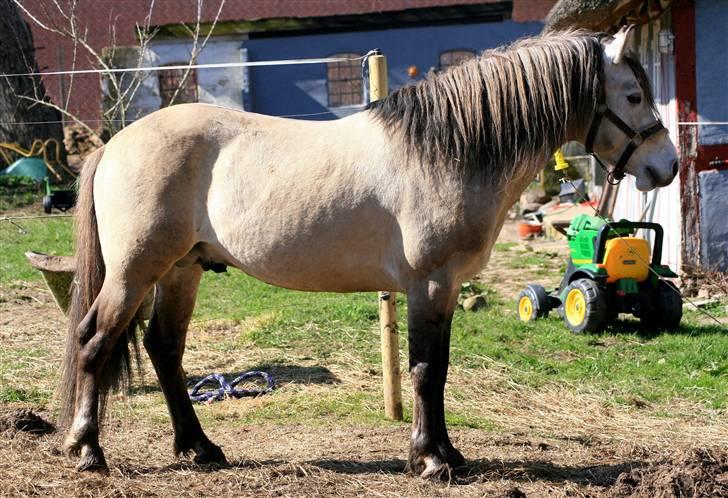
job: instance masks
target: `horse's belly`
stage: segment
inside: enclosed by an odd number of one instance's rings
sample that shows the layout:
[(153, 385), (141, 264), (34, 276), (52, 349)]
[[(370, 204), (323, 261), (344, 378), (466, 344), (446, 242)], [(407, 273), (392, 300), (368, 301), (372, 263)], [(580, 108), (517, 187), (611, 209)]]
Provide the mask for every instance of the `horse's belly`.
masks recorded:
[[(271, 284), (297, 290), (314, 291), (347, 292), (384, 290), (402, 291), (397, 268), (384, 258), (382, 247), (374, 244), (368, 245), (359, 244), (344, 248), (341, 243), (331, 245), (331, 240), (312, 236), (298, 244), (283, 245), (269, 244), (265, 240), (245, 239), (246, 247), (241, 250), (233, 246), (228, 251), (234, 258), (233, 265), (252, 276)], [(341, 240), (346, 240), (345, 234)]]
[(228, 263), (261, 280), (279, 286), (298, 290), (344, 292), (383, 290), (401, 291), (406, 275), (407, 267), (397, 221), (375, 202), (358, 202), (353, 205), (342, 202), (320, 206), (308, 205), (303, 209), (297, 209), (303, 202), (292, 202), (258, 204), (256, 208), (240, 209), (237, 216), (223, 214), (213, 209), (210, 215), (214, 244), (220, 246), (228, 255)]

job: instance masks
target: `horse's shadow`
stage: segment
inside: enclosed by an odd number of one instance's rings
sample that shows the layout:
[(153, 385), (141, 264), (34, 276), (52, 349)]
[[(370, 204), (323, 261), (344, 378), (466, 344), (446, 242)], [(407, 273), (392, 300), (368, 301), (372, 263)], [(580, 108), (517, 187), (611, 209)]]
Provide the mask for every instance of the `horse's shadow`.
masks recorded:
[[(545, 460), (515, 460), (509, 461), (478, 459), (467, 462), (465, 467), (457, 470), (453, 480), (454, 484), (467, 485), (485, 481), (512, 480), (522, 482), (530, 482), (536, 480), (543, 480), (555, 483), (570, 482), (581, 485), (612, 486), (623, 472), (642, 467), (646, 464), (640, 461), (629, 461), (613, 464), (579, 466), (561, 465)], [(310, 465), (342, 474), (369, 474), (373, 473), (400, 474), (405, 471), (405, 460), (395, 459), (363, 462), (350, 460), (326, 460), (307, 461)]]
[(130, 476), (137, 475), (141, 476), (146, 475), (184, 472), (207, 473), (214, 473), (222, 470), (239, 469), (258, 469), (262, 467), (273, 467), (287, 464), (288, 462), (281, 460), (276, 460), (272, 459), (259, 461), (246, 459), (242, 460), (234, 460), (222, 465), (218, 464), (197, 464), (189, 460), (181, 460), (167, 465), (159, 466), (139, 466), (127, 464), (121, 464), (116, 467), (121, 474)]
[(499, 461), (484, 459), (479, 459), (468, 462), (465, 472), (460, 480), (464, 485), (485, 479), (490, 481), (505, 479), (527, 482), (534, 480), (543, 480), (555, 483), (571, 482), (576, 484), (583, 485), (612, 486), (623, 472), (646, 466), (645, 462), (634, 460), (611, 464), (593, 465), (559, 465), (547, 460)]
[[(540, 480), (556, 484), (569, 482), (580, 485), (592, 485), (606, 487), (614, 485), (621, 473), (646, 466), (645, 462), (632, 460), (614, 464), (594, 465), (559, 465), (547, 460), (532, 459), (524, 460), (500, 460), (478, 459), (467, 462), (466, 466), (456, 470), (451, 483), (465, 486), (486, 481), (506, 481), (529, 482)], [(389, 459), (369, 461), (324, 459), (305, 461), (306, 465), (345, 475), (383, 474), (404, 476), (406, 462), (402, 459)], [(188, 461), (177, 462), (161, 467), (151, 467), (118, 468), (123, 473), (142, 475), (187, 471), (210, 473), (225, 469), (259, 469), (265, 467), (279, 467), (293, 464), (285, 460), (271, 459), (259, 461), (243, 459), (232, 461), (225, 465), (197, 465)]]

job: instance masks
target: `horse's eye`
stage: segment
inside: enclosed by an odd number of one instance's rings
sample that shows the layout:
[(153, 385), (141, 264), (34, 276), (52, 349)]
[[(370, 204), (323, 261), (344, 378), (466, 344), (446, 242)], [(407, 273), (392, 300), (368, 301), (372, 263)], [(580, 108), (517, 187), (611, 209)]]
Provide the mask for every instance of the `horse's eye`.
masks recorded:
[(635, 104), (640, 104), (642, 100), (642, 99), (640, 94), (634, 94), (632, 95), (628, 95), (627, 98), (630, 103)]

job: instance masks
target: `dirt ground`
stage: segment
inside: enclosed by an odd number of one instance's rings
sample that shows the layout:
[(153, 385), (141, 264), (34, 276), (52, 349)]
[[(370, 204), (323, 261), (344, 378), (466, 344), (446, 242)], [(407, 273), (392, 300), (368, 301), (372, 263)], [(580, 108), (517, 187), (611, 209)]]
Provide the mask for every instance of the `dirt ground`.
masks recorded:
[(540, 496), (611, 496), (615, 497), (696, 496), (728, 496), (728, 454), (700, 450), (651, 467), (645, 458), (593, 442), (578, 440), (533, 440), (522, 434), (495, 435), (474, 430), (454, 430), (452, 439), (467, 455), (476, 455), (462, 475), (447, 483), (433, 483), (402, 474), (404, 464), (402, 447), (408, 436), (408, 428), (268, 426), (234, 427), (212, 426), (207, 432), (227, 453), (231, 465), (224, 468), (207, 468), (171, 458), (169, 445), (171, 430), (139, 427), (134, 420), (115, 420), (106, 427), (105, 450), (112, 456), (110, 476), (78, 475), (58, 452), (59, 435), (35, 436), (20, 432), (5, 432), (1, 438), (0, 482), (2, 495), (97, 496), (495, 496), (503, 497)]
[[(223, 468), (200, 467), (171, 453), (171, 428), (154, 391), (139, 397), (141, 406), (153, 397), (156, 404), (151, 413), (134, 406), (122, 406), (106, 424), (102, 440), (111, 467), (109, 476), (75, 473), (72, 462), (59, 453), (61, 437), (28, 413), (16, 410), (31, 407), (36, 415), (52, 422), (52, 415), (28, 403), (0, 403), (0, 496), (374, 496), (617, 497), (728, 496), (728, 428), (725, 416), (690, 405), (673, 407), (675, 415), (667, 418), (655, 408), (605, 406), (601, 400), (586, 391), (549, 388), (530, 393), (503, 387), (504, 379), (494, 367), (484, 377), (470, 378), (467, 371), (452, 370), (452, 382), (472, 384), (472, 395), (480, 407), (487, 406), (500, 431), (460, 428), (451, 431), (451, 437), (469, 461), (465, 471), (448, 482), (430, 482), (403, 474), (409, 430), (406, 425), (363, 426), (336, 422), (324, 425), (244, 424), (234, 423), (240, 407), (258, 400), (240, 400), (218, 405), (213, 415), (222, 423), (205, 423), (207, 435), (225, 450), (231, 465)], [(46, 348), (60, 352), (65, 321), (42, 282), (0, 289), (0, 345)], [(527, 277), (517, 269), (504, 269), (507, 252), (496, 253), (482, 280), (506, 296), (521, 288)], [(31, 359), (53, 379), (58, 358)], [(534, 250), (563, 252), (563, 244), (533, 243)], [(313, 395), (329, 386), (300, 384)], [(514, 240), (513, 227), (509, 227), (501, 240)], [(563, 407), (579, 407), (578, 416)]]

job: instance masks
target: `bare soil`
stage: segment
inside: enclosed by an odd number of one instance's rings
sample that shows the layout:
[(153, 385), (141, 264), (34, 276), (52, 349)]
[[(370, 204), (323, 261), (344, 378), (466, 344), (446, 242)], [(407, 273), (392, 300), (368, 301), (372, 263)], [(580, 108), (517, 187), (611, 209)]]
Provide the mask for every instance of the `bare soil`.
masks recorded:
[(24, 432), (37, 435), (44, 435), (53, 433), (56, 430), (54, 425), (31, 409), (17, 409), (6, 411), (0, 411), (0, 432), (11, 431), (15, 431)]
[(640, 498), (674, 496), (683, 496), (687, 497), (698, 496), (723, 497), (728, 496), (728, 455), (725, 451), (704, 449), (700, 448), (692, 451), (678, 459), (641, 469), (635, 469), (620, 475), (614, 487), (614, 497), (631, 497)]
[[(31, 402), (0, 403), (0, 496), (346, 496), (643, 497), (728, 497), (728, 426), (724, 417), (692, 405), (672, 406), (670, 418), (660, 411), (665, 407), (606, 405), (601, 398), (585, 390), (550, 387), (533, 392), (507, 385), (507, 379), (495, 365), (477, 374), (454, 367), (449, 381), (454, 387), (468, 387), (468, 400), (448, 398), (447, 404), (464, 403), (476, 410), (486, 410), (499, 430), (458, 428), (451, 431), (452, 440), (468, 459), (467, 467), (449, 482), (429, 482), (403, 473), (409, 436), (407, 424), (360, 425), (338, 420), (319, 425), (274, 423), (244, 424), (238, 419), (265, 398), (232, 400), (200, 408), (207, 435), (224, 449), (230, 464), (224, 467), (197, 466), (187, 459), (172, 456), (172, 430), (157, 390), (135, 394), (133, 404), (120, 402), (105, 425), (102, 440), (110, 467), (110, 475), (79, 474), (59, 450), (63, 435), (51, 431), (54, 414)], [(0, 290), (0, 346), (11, 348), (43, 349), (45, 354), (29, 357), (45, 375), (35, 388), (51, 393), (62, 350), (65, 320), (42, 283), (18, 284)], [(323, 390), (356, 388), (357, 383), (380, 381), (358, 372), (329, 368), (337, 383), (311, 381), (318, 365), (313, 359), (309, 369), (290, 373), (289, 385), (314, 397)], [(482, 279), (506, 297), (524, 285), (528, 276), (518, 269), (504, 268), (510, 252), (496, 252), (488, 273)], [(190, 361), (204, 363), (213, 371), (215, 358), (226, 353), (200, 347), (225, 333), (230, 324), (192, 324)], [(559, 251), (554, 246), (534, 244), (534, 250)], [(307, 377), (296, 385), (296, 376)]]

